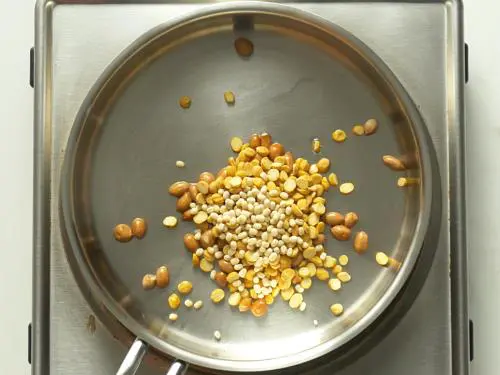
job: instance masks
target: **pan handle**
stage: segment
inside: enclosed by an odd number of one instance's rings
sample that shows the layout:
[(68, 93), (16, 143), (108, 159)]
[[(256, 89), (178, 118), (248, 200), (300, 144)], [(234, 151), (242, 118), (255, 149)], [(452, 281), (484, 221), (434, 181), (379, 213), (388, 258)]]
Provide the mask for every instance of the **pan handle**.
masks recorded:
[(184, 375), (186, 372), (188, 368), (188, 364), (178, 360), (174, 361), (176, 362), (173, 362), (166, 374), (167, 375)]
[[(132, 345), (129, 350), (116, 374), (117, 375), (134, 375), (139, 367), (146, 352), (148, 347), (146, 343), (141, 340), (137, 338)], [(174, 360), (166, 374), (167, 375), (184, 375), (188, 368), (188, 364), (178, 360)]]
[(141, 339), (136, 339), (130, 348), (121, 365), (116, 374), (117, 375), (134, 375), (140, 365), (145, 354), (147, 350), (147, 344), (140, 340)]

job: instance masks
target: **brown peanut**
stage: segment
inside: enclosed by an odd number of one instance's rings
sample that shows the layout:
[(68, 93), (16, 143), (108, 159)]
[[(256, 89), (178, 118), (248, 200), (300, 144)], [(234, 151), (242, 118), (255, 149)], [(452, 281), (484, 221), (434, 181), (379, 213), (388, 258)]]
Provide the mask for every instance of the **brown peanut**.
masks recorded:
[(393, 156), (389, 155), (384, 155), (382, 159), (383, 159), (384, 164), (391, 169), (395, 171), (403, 171), (407, 168), (406, 167), (403, 162), (399, 159)]
[(360, 231), (355, 235), (354, 242), (354, 250), (358, 253), (364, 253), (368, 248), (368, 236), (366, 232), (362, 231)]
[(284, 155), (285, 151), (283, 146), (279, 143), (273, 143), (269, 148), (269, 156), (271, 160), (274, 160), (276, 157)]
[(153, 289), (156, 285), (156, 279), (155, 275), (149, 274), (145, 274), (142, 280), (142, 286), (144, 290), (149, 290)]
[(219, 260), (218, 264), (220, 269), (227, 274), (228, 274), (234, 271), (233, 266), (228, 262), (224, 260)]
[(189, 193), (187, 192), (185, 192), (177, 201), (176, 206), (176, 210), (179, 212), (183, 212), (189, 209), (189, 206), (192, 201)]
[(160, 266), (156, 271), (156, 284), (159, 288), (163, 288), (167, 286), (169, 283), (169, 272), (167, 267), (165, 266)]
[(259, 135), (257, 134), (253, 134), (250, 138), (249, 143), (250, 147), (255, 148), (261, 146), (261, 139)]
[(188, 182), (184, 181), (180, 181), (173, 183), (169, 188), (169, 193), (174, 196), (179, 197), (183, 195), (189, 188), (190, 184)]
[(204, 181), (210, 184), (212, 182), (215, 180), (215, 176), (212, 173), (208, 172), (204, 172), (200, 174), (199, 179), (200, 181)]
[(183, 212), (182, 217), (183, 215), (183, 220), (188, 221), (192, 221), (192, 220), (194, 216), (191, 211), (192, 210), (187, 210)]
[(344, 216), (338, 212), (330, 212), (326, 214), (325, 219), (326, 223), (332, 226), (340, 225), (344, 224), (345, 220)]
[(147, 226), (146, 221), (142, 218), (134, 218), (131, 224), (131, 227), (132, 235), (139, 239), (141, 239), (144, 237), (147, 230)]
[(340, 241), (346, 241), (350, 238), (351, 234), (351, 230), (347, 227), (344, 225), (336, 225), (331, 228), (331, 232), (334, 238)]
[(262, 146), (269, 148), (272, 144), (272, 138), (270, 134), (266, 133), (263, 133), (260, 135), (261, 145)]
[(253, 43), (249, 40), (245, 38), (239, 38), (235, 40), (234, 45), (235, 49), (239, 56), (244, 57), (249, 57), (253, 54), (253, 50), (254, 48)]
[(374, 134), (377, 131), (378, 127), (378, 123), (376, 119), (370, 119), (366, 121), (364, 125), (364, 131), (365, 135), (370, 135)]
[(204, 231), (200, 239), (200, 243), (203, 248), (205, 248), (209, 247), (213, 245), (215, 241), (215, 239), (211, 230)]
[(215, 275), (214, 279), (217, 285), (223, 288), (227, 285), (227, 278), (225, 273), (223, 272), (217, 272)]
[(195, 237), (193, 233), (186, 233), (183, 239), (185, 247), (192, 253), (194, 253), (200, 246), (199, 247), (199, 243), (195, 238)]
[(359, 218), (357, 214), (353, 212), (350, 212), (345, 215), (345, 226), (349, 227), (347, 228), (352, 228), (356, 225), (359, 220)]
[(114, 238), (118, 241), (121, 242), (127, 242), (131, 240), (132, 238), (132, 230), (128, 225), (124, 224), (120, 224), (116, 225), (113, 231)]
[(188, 189), (189, 194), (192, 201), (194, 201), (195, 200), (198, 193), (199, 193), (197, 188), (196, 185), (197, 184), (190, 184), (189, 188)]

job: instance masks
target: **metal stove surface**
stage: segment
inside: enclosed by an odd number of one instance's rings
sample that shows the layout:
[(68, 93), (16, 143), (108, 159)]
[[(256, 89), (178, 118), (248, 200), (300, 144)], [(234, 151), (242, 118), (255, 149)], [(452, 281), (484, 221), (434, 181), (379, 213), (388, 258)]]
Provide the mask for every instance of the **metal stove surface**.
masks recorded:
[[(394, 72), (415, 102), (428, 126), (439, 160), (443, 190), (443, 213), (440, 240), (432, 268), (421, 292), (411, 309), (394, 330), (366, 355), (337, 374), (433, 375), (468, 374), (466, 314), (466, 292), (460, 279), (465, 276), (458, 267), (462, 267), (461, 208), (453, 205), (448, 191), (461, 181), (459, 164), (462, 120), (461, 93), (462, 66), (455, 65), (462, 48), (453, 36), (458, 34), (461, 42), (461, 28), (455, 21), (460, 18), (461, 8), (456, 2), (421, 1), (393, 3), (371, 2), (295, 3), (291, 5), (316, 13), (335, 22), (354, 34), (376, 52)], [(126, 0), (116, 4), (74, 5), (75, 1), (48, 2), (43, 0), (38, 6), (38, 19), (36, 79), (38, 144), (35, 153), (39, 171), (37, 181), (45, 181), (38, 187), (35, 244), (34, 352), (33, 373), (37, 375), (108, 375), (116, 372), (128, 349), (117, 342), (98, 320), (94, 320), (91, 309), (75, 283), (65, 257), (59, 223), (59, 180), (66, 142), (75, 116), (88, 91), (106, 66), (130, 43), (147, 30), (169, 19), (208, 4), (178, 4), (155, 1), (138, 5)], [(162, 374), (161, 366), (142, 365), (137, 373), (142, 375)], [(461, 194), (459, 185), (458, 192), (451, 195), (456, 199)], [(457, 256), (460, 261), (457, 267), (452, 263)]]

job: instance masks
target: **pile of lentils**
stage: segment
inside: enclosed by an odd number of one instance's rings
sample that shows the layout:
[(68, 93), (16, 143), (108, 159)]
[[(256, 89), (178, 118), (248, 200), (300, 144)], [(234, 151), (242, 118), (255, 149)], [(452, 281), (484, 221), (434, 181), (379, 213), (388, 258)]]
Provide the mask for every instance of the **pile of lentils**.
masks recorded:
[[(251, 311), (257, 318), (267, 314), (268, 308), (280, 294), (292, 309), (306, 310), (303, 292), (311, 287), (313, 278), (328, 282), (329, 287), (336, 291), (351, 278), (334, 257), (328, 256), (324, 246), (326, 225), (331, 225), (332, 235), (339, 240), (349, 240), (352, 228), (357, 223), (357, 215), (346, 226), (345, 218), (340, 218), (338, 213), (326, 213), (326, 201), (323, 195), (330, 187), (339, 185), (335, 173), (329, 173), (330, 160), (323, 158), (312, 164), (303, 158), (296, 158), (279, 143), (273, 143), (270, 134), (253, 134), (247, 143), (237, 137), (231, 139), (231, 148), (237, 155), (228, 159), (228, 164), (215, 174), (203, 172), (196, 183), (178, 181), (170, 186), (169, 193), (177, 197), (176, 211), (181, 212), (184, 220), (192, 221), (196, 227), (193, 233), (185, 233), (184, 238), (185, 247), (192, 253), (192, 264), (209, 274), (218, 286), (211, 294), (212, 302), (219, 303), (225, 299), (225, 290), (229, 290), (228, 303), (242, 312)], [(355, 249), (359, 252), (364, 252), (369, 244), (366, 232), (358, 232), (355, 239)], [(341, 194), (351, 194), (355, 186), (348, 182), (339, 187)]]

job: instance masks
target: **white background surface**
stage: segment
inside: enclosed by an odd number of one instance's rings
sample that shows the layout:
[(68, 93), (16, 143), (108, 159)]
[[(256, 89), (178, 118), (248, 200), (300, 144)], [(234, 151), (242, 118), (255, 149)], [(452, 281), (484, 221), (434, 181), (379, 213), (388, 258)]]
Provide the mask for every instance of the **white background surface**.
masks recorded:
[[(33, 12), (34, 0), (0, 0), (0, 149), (2, 172), (0, 183), (0, 297), (0, 331), (3, 337), (0, 341), (0, 374), (27, 375), (31, 371), (27, 361), (27, 327), (31, 317), (31, 253), (32, 209), (32, 143), (33, 91), (29, 85), (29, 50), (33, 43)], [(475, 322), (475, 358), (472, 364), (472, 375), (497, 375), (500, 371), (498, 361), (500, 353), (500, 328), (498, 315), (500, 310), (500, 250), (498, 238), (500, 227), (500, 117), (497, 113), (500, 107), (500, 44), (497, 39), (500, 35), (500, 2), (496, 0), (465, 0), (465, 17), (466, 39), (470, 47), (470, 81), (466, 88), (467, 106), (468, 158), (468, 222), (470, 274), (470, 313)]]

